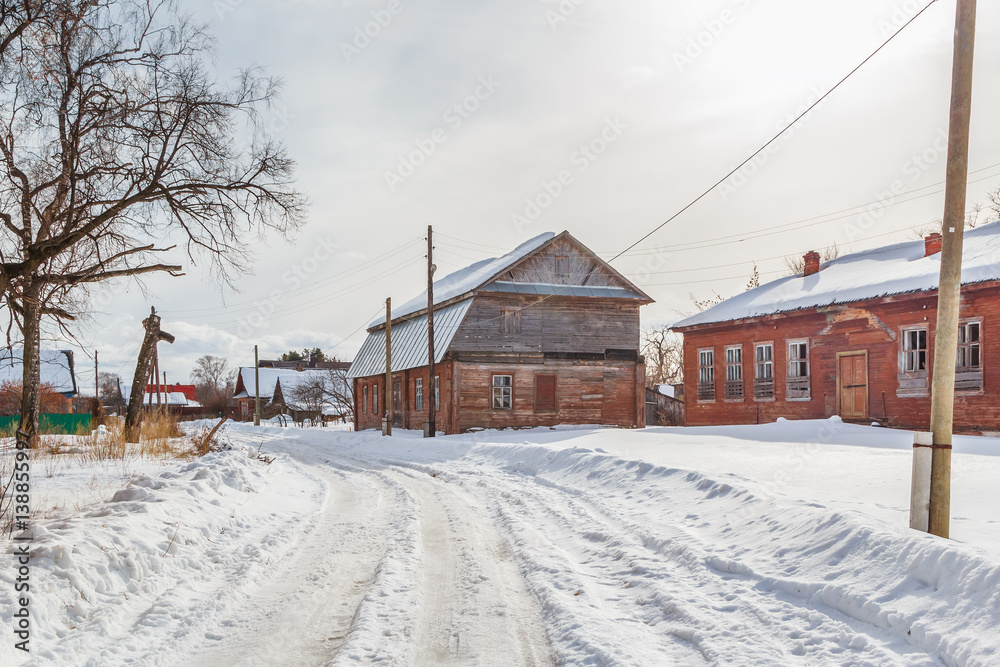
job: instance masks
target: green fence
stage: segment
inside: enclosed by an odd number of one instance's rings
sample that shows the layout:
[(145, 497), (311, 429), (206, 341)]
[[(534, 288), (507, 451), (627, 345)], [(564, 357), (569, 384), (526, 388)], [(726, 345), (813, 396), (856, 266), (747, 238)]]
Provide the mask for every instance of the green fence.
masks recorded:
[[(39, 432), (45, 434), (74, 434), (89, 433), (92, 429), (92, 416), (88, 414), (40, 414), (39, 419)], [(0, 416), (0, 432), (7, 434), (13, 434), (19, 422), (19, 416)]]

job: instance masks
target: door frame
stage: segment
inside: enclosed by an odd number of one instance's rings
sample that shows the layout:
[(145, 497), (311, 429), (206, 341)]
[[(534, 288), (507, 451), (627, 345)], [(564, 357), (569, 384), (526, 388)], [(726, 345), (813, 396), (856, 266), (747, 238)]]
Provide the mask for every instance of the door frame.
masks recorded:
[(840, 352), (836, 352), (836, 360), (837, 368), (836, 373), (837, 395), (836, 403), (838, 416), (844, 417), (841, 403), (843, 386), (841, 372), (841, 358), (851, 356), (863, 356), (865, 363), (865, 370), (864, 417), (850, 417), (850, 419), (856, 419), (869, 420), (870, 379), (868, 359), (868, 349), (864, 350), (860, 350)]

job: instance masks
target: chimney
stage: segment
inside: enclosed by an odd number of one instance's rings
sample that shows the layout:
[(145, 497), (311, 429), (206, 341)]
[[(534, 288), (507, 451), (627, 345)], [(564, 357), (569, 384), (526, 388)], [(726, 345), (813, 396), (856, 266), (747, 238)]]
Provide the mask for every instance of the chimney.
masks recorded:
[(942, 234), (934, 232), (925, 237), (925, 257), (927, 257), (940, 252), (942, 248)]
[(816, 251), (810, 251), (804, 255), (803, 259), (804, 263), (804, 269), (803, 276), (809, 276), (819, 272), (820, 256)]

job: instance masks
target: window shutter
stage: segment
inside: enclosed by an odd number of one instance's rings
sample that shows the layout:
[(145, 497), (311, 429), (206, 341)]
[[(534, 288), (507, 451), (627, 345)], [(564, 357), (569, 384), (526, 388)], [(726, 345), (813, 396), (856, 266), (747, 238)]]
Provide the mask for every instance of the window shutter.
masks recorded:
[(556, 375), (536, 375), (535, 380), (535, 410), (551, 410), (556, 409)]

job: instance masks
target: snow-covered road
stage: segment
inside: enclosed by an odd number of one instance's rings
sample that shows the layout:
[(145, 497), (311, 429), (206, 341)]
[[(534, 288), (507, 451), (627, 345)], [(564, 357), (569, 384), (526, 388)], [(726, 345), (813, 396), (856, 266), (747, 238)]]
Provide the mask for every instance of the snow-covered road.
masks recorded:
[[(909, 453), (899, 433), (827, 423), (785, 423), (727, 435), (690, 430), (629, 432), (593, 428), (479, 433), (426, 441), (409, 432), (386, 439), (372, 433), (233, 425), (224, 436), (237, 448), (156, 475), (140, 476), (111, 501), (44, 531), (36, 567), (57, 584), (40, 590), (38, 652), (15, 664), (106, 665), (471, 665), (593, 664), (598, 665), (995, 665), (1000, 653), (1000, 533), (990, 508), (1000, 457), (955, 453), (964, 489), (955, 513), (984, 547), (945, 541), (905, 529), (905, 505), (893, 480), (905, 476)], [(798, 472), (776, 486), (775, 468), (783, 465)], [(248, 454), (259, 449), (278, 460), (267, 466)], [(973, 446), (991, 451), (1000, 441), (978, 440)], [(808, 449), (809, 432), (817, 434), (822, 446)]]

